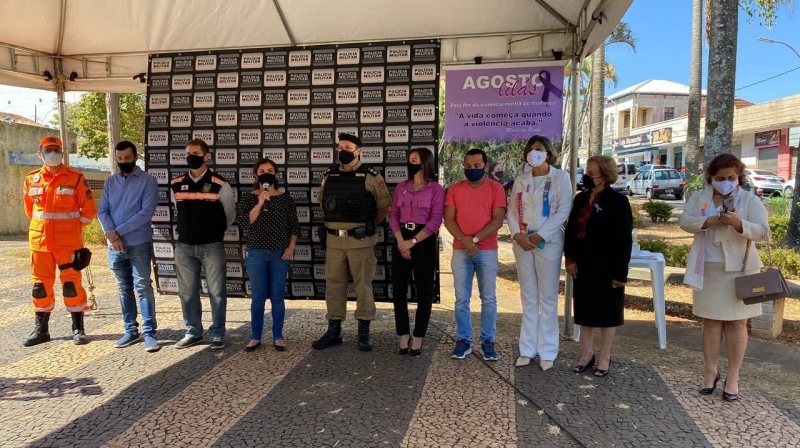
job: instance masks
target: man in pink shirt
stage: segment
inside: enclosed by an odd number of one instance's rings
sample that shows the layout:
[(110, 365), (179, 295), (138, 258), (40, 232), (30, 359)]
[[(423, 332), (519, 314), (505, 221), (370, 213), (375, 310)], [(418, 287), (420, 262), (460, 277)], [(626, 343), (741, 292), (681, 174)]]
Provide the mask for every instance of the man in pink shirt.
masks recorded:
[(494, 340), (496, 329), (497, 306), (496, 297), (496, 278), (498, 271), (498, 230), (502, 225), (507, 205), (503, 186), (488, 179), (486, 175), (487, 159), (486, 153), (479, 149), (471, 149), (466, 154), (464, 161), (465, 180), (451, 186), (446, 194), (444, 222), (446, 228), (454, 238), (451, 265), (456, 296), (455, 311), (457, 344), (452, 354), (452, 358), (463, 359), (471, 353), (472, 327), (470, 308), (473, 278), (477, 274), (479, 293), (481, 300), (481, 333), (480, 337), (484, 360), (498, 360)]

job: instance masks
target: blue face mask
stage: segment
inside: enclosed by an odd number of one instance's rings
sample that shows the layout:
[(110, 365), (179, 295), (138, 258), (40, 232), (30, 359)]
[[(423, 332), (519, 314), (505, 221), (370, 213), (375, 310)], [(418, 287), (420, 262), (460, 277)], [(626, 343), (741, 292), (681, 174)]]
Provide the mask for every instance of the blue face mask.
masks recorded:
[(464, 170), (466, 178), (471, 182), (477, 182), (481, 180), (486, 174), (485, 169), (466, 169)]

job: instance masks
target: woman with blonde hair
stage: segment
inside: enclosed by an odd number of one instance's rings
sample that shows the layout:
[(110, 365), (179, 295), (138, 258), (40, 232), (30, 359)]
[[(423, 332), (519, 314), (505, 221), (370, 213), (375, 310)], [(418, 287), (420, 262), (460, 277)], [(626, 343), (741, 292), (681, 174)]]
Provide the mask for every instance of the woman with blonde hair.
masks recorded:
[(558, 295), (564, 238), (562, 227), (569, 216), (572, 205), (573, 190), (569, 175), (565, 172), (552, 166), (557, 160), (557, 154), (550, 140), (537, 134), (526, 143), (522, 157), (533, 169), (517, 177), (512, 188), (511, 199), (507, 215), (508, 226), (513, 236), (513, 249), (517, 267), (523, 312), (519, 344), (520, 356), (516, 363), (518, 367), (527, 365), (538, 355), (540, 359), (540, 367), (545, 371), (551, 369), (558, 353), (559, 340), (558, 317)]
[[(624, 294), (632, 248), (632, 212), (628, 199), (611, 187), (619, 177), (615, 161), (609, 156), (594, 156), (588, 159), (582, 182), (585, 190), (576, 196), (566, 229), (565, 252), (567, 273), (574, 278), (574, 323), (580, 325), (581, 357), (572, 370), (579, 374), (596, 365), (593, 376), (602, 377), (608, 375), (611, 363), (611, 353), (616, 327), (624, 324)], [(593, 329), (601, 327), (601, 349), (598, 358), (593, 353)]]
[(702, 319), (702, 343), (704, 359), (704, 378), (699, 392), (707, 396), (713, 393), (720, 377), (717, 364), (724, 335), (728, 361), (728, 372), (723, 387), (723, 400), (734, 401), (739, 399), (738, 387), (739, 371), (743, 362), (748, 340), (747, 319), (761, 315), (761, 304), (747, 305), (736, 297), (735, 278), (741, 275), (745, 265), (747, 274), (757, 273), (764, 266), (754, 243), (768, 238), (768, 215), (765, 207), (758, 197), (742, 189), (746, 182), (744, 171), (745, 165), (733, 154), (720, 154), (708, 164), (705, 174), (706, 188), (693, 194), (687, 201), (680, 219), (680, 227), (695, 236), (688, 256), (684, 282), (693, 288), (693, 313)]

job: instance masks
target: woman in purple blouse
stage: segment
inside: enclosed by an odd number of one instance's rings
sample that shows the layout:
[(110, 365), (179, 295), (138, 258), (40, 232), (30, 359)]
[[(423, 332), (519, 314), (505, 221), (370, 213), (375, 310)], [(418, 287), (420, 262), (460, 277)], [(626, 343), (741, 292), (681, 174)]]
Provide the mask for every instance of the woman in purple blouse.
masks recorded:
[[(393, 203), (390, 212), (390, 227), (398, 243), (393, 249), (392, 267), (394, 308), (397, 333), (400, 337), (399, 348), (399, 355), (411, 354), (419, 357), (431, 314), (435, 270), (438, 254), (437, 233), (443, 221), (445, 195), (443, 187), (435, 181), (436, 169), (433, 153), (428, 148), (415, 148), (410, 152), (407, 166), (409, 179), (399, 184), (394, 191)], [(409, 278), (413, 271), (415, 281), (417, 305), (414, 333), (411, 339), (407, 297), (409, 286)]]

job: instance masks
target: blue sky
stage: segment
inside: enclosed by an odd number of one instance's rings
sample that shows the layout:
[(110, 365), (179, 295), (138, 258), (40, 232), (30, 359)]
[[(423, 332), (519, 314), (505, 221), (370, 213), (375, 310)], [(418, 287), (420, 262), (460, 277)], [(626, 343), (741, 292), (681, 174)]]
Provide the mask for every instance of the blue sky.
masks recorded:
[[(616, 66), (618, 79), (617, 87), (607, 87), (607, 95), (642, 81), (655, 78), (689, 84), (691, 53), (691, 34), (692, 0), (635, 0), (622, 21), (628, 22), (637, 38), (637, 50), (634, 54), (629, 48), (619, 45), (607, 47), (607, 60)], [(782, 45), (757, 42), (758, 36), (789, 43), (800, 53), (800, 3), (792, 12), (782, 8), (775, 26), (771, 29), (762, 26), (756, 17), (748, 27), (745, 13), (740, 13), (736, 82), (737, 89), (757, 82), (800, 66), (800, 59), (788, 48)], [(759, 103), (800, 93), (800, 69), (760, 84), (736, 91), (736, 97)], [(706, 88), (708, 47), (704, 44), (703, 88)]]

